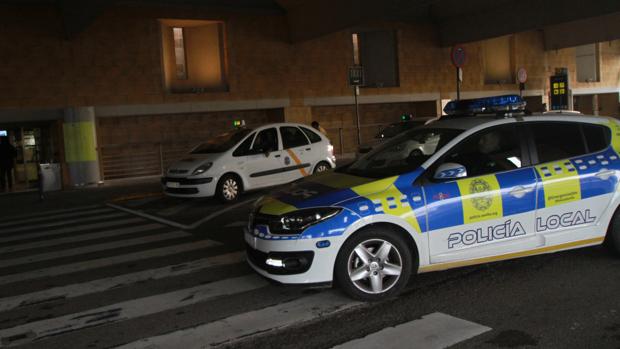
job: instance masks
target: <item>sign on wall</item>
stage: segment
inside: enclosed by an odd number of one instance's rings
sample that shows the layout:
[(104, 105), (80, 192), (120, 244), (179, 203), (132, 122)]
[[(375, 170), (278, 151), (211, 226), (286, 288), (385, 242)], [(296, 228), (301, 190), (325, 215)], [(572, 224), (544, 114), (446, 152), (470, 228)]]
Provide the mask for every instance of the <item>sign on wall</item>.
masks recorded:
[(569, 110), (569, 86), (568, 75), (561, 74), (563, 75), (557, 75), (551, 76), (550, 81), (550, 105), (551, 103), (550, 110)]

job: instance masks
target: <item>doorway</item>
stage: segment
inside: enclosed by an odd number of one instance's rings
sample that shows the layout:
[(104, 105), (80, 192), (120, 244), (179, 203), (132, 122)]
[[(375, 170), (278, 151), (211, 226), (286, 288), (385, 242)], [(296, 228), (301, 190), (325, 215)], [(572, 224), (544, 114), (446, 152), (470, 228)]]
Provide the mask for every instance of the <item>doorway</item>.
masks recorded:
[(17, 124), (0, 124), (0, 134), (6, 135), (12, 145), (16, 148), (17, 152), (16, 163), (13, 169), (13, 191), (24, 191), (37, 189), (39, 181), (38, 166), (41, 163), (59, 162), (59, 155), (58, 134), (55, 121), (35, 123)]

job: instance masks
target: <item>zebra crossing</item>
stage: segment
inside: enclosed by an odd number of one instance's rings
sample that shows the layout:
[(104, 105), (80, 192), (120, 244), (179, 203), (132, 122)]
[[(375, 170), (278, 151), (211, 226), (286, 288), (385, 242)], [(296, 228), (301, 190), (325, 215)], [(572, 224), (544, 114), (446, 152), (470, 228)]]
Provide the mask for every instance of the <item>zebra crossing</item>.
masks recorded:
[[(242, 246), (232, 246), (105, 206), (95, 205), (6, 218), (0, 224), (0, 348), (197, 348), (226, 346), (259, 335), (269, 335), (293, 325), (300, 324), (363, 307), (364, 304), (348, 299), (336, 290), (322, 290), (308, 294), (297, 288), (288, 289), (273, 285), (257, 275), (246, 264)], [(231, 225), (231, 231), (239, 230), (237, 225)]]

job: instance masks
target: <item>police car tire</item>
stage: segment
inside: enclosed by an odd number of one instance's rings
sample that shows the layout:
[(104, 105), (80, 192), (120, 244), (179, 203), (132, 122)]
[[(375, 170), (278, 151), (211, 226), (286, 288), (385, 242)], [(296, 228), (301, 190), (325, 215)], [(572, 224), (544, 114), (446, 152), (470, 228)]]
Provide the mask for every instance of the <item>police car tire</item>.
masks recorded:
[[(237, 201), (243, 190), (242, 186), (242, 182), (240, 181), (239, 177), (233, 174), (227, 174), (222, 176), (218, 182), (216, 189), (216, 196), (221, 202), (225, 203), (229, 203)], [(236, 196), (232, 197), (226, 195), (224, 186), (231, 183), (231, 179), (236, 185)]]
[[(364, 228), (353, 235), (343, 244), (337, 256), (334, 273), (335, 282), (343, 291), (351, 297), (363, 301), (378, 301), (398, 295), (407, 284), (412, 274), (418, 267), (418, 259), (414, 257), (407, 243), (403, 237), (399, 236), (397, 232), (378, 226)], [(369, 293), (361, 290), (350, 280), (348, 268), (349, 257), (353, 251), (359, 244), (372, 239), (379, 239), (389, 242), (398, 252), (402, 261), (402, 268), (399, 278), (393, 286), (384, 292), (380, 293)]]
[(607, 248), (614, 254), (620, 258), (620, 208), (618, 208), (614, 214), (609, 226), (604, 243)]

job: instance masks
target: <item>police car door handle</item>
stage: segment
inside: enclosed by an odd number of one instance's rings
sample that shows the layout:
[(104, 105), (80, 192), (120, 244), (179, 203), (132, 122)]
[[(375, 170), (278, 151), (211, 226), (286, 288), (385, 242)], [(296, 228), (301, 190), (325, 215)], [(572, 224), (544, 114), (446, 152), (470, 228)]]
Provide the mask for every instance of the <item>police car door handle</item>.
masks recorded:
[(510, 195), (516, 198), (521, 198), (531, 191), (533, 191), (533, 187), (516, 186), (510, 191)]
[(280, 154), (276, 154), (274, 157), (278, 158), (282, 156)]
[(615, 172), (614, 170), (610, 170), (604, 169), (596, 173), (596, 177), (602, 180), (606, 180), (608, 179), (615, 174)]
[(313, 149), (309, 148), (305, 148), (306, 151), (310, 151)]

